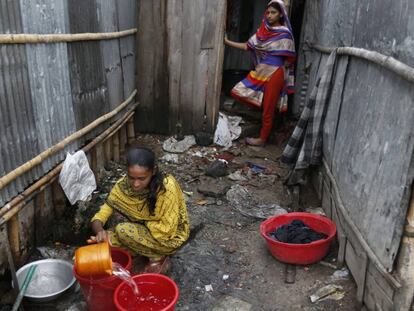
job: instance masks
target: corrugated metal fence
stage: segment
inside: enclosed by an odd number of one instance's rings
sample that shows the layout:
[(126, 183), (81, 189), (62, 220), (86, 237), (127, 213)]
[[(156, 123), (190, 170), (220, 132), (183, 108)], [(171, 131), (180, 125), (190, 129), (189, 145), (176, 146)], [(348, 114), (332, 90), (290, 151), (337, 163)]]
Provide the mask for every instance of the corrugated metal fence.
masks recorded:
[[(133, 92), (135, 81), (135, 36), (128, 36), (123, 38), (104, 41), (88, 41), (68, 43), (32, 44), (0, 44), (0, 176), (6, 174), (64, 138), (117, 106)], [(108, 32), (119, 31), (136, 27), (136, 1), (132, 0), (115, 1), (103, 0), (84, 1), (76, 0), (57, 0), (52, 2), (43, 0), (25, 1), (0, 1), (0, 33), (5, 34), (30, 33), (43, 34), (97, 32)], [(65, 157), (66, 152), (76, 150), (103, 128), (99, 127), (82, 140), (72, 144), (64, 150), (49, 158), (40, 165), (17, 179), (0, 191), (0, 206), (22, 191), (26, 186), (44, 174)]]

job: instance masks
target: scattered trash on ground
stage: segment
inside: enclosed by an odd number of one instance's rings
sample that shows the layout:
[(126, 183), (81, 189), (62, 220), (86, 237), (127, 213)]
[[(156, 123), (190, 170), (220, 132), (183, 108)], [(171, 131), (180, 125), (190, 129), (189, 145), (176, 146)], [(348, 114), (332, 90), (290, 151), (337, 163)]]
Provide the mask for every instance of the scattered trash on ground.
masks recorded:
[[(180, 298), (175, 310), (238, 310), (271, 310), (288, 306), (295, 310), (333, 310), (348, 311), (355, 310), (355, 297), (356, 289), (351, 277), (347, 280), (337, 280), (344, 289), (343, 293), (339, 290), (329, 296), (329, 309), (325, 309), (324, 303), (313, 307), (307, 296), (300, 295), (313, 287), (317, 289), (333, 281), (331, 277), (336, 270), (320, 265), (307, 266), (303, 269), (297, 269), (296, 282), (288, 285), (284, 283), (283, 273), (285, 265), (274, 259), (261, 239), (258, 228), (261, 221), (270, 216), (287, 213), (292, 207), (292, 199), (283, 183), (282, 177), (288, 172), (275, 161), (281, 152), (280, 147), (271, 144), (256, 151), (239, 141), (232, 141), (232, 147), (226, 150), (217, 146), (204, 147), (194, 146), (180, 154), (166, 152), (162, 148), (165, 137), (153, 135), (139, 135), (138, 140), (140, 145), (153, 149), (159, 158), (160, 169), (175, 176), (182, 187), (187, 204), (192, 232), (188, 241), (180, 250), (171, 257), (172, 268), (169, 276), (175, 280), (180, 289)], [(90, 219), (104, 202), (112, 186), (125, 172), (125, 165), (109, 162), (101, 172), (97, 190), (93, 193), (91, 202), (78, 202), (73, 208), (65, 210), (65, 216), (54, 225), (52, 240), (45, 244), (52, 249), (65, 249), (84, 242), (90, 235)], [(58, 310), (85, 311), (82, 293), (77, 289), (57, 302), (49, 309)], [(215, 177), (205, 176), (205, 167), (219, 159), (226, 160), (229, 175), (225, 177)], [(248, 161), (271, 170), (256, 174), (246, 165)], [(314, 206), (321, 206), (314, 193), (310, 192), (310, 202), (306, 196), (305, 201)], [(6, 296), (0, 291), (0, 304), (14, 299), (6, 300)], [(232, 198), (229, 192), (234, 186), (237, 190)], [(346, 297), (337, 302), (333, 300), (346, 293)], [(40, 250), (33, 253), (39, 259), (41, 255)], [(69, 261), (73, 256), (73, 252), (68, 250)], [(108, 228), (115, 225), (109, 221)], [(329, 264), (333, 260), (325, 259)]]
[(334, 300), (338, 300), (342, 299), (345, 295), (345, 293), (342, 286), (333, 284), (329, 284), (317, 290), (315, 294), (311, 295), (310, 298), (311, 302), (314, 303), (320, 301), (331, 299)]
[(244, 182), (242, 181), (247, 181), (248, 179), (247, 177), (243, 175), (242, 170), (238, 170), (228, 175), (228, 178), (233, 181), (239, 181)]
[(220, 159), (218, 160), (217, 160), (208, 165), (205, 170), (205, 174), (208, 176), (215, 177), (220, 177), (228, 175), (228, 162), (225, 160)]
[(309, 213), (319, 215), (326, 216), (326, 215), (322, 207), (315, 207), (317, 208), (309, 207), (311, 208), (307, 208), (305, 211)]
[(220, 112), (219, 117), (214, 136), (214, 143), (218, 145), (223, 147), (228, 148), (232, 146), (232, 141), (238, 139), (240, 135), (242, 130), (239, 125), (243, 119), (241, 117), (233, 116), (226, 116), (224, 113)]
[(212, 311), (249, 311), (253, 310), (252, 305), (240, 299), (233, 297), (229, 296), (225, 296), (224, 299), (221, 300), (218, 305), (213, 308)]
[(232, 186), (228, 192), (227, 191), (226, 197), (232, 207), (242, 214), (242, 215), (259, 219), (266, 219), (271, 216), (275, 216), (287, 213), (287, 210), (283, 208), (276, 204), (260, 204), (253, 199), (249, 191), (244, 187), (237, 184)]
[(179, 162), (179, 158), (178, 154), (168, 153), (167, 153), (162, 157), (160, 159), (161, 161), (169, 163), (178, 164)]
[(202, 194), (209, 197), (219, 198), (225, 195), (228, 190), (229, 190), (230, 186), (226, 181), (227, 180), (217, 180), (210, 178), (206, 178), (206, 177), (201, 180), (200, 184), (197, 188), (197, 191)]
[(333, 281), (340, 280), (348, 280), (349, 278), (349, 270), (347, 268), (343, 268), (340, 270), (338, 270), (333, 273), (331, 277), (331, 278)]
[(177, 139), (173, 137), (171, 137), (164, 141), (163, 146), (163, 150), (167, 152), (174, 153), (183, 153), (196, 144), (195, 137), (192, 135), (187, 135), (189, 136), (185, 136), (183, 140), (177, 141)]
[(264, 174), (266, 172), (267, 168), (264, 166), (259, 165), (249, 161), (246, 162), (247, 165), (251, 170), (254, 174)]
[(334, 264), (324, 261), (320, 261), (319, 264), (324, 265), (322, 266), (328, 267), (332, 269), (337, 270), (337, 266)]

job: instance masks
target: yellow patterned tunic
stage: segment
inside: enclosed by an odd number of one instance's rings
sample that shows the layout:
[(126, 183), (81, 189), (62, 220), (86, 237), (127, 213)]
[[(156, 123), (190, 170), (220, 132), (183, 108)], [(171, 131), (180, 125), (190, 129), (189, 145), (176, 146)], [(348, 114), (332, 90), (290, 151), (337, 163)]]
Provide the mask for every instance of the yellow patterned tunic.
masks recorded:
[(149, 190), (139, 193), (132, 190), (129, 184), (127, 176), (120, 178), (111, 191), (105, 203), (91, 221), (98, 220), (105, 224), (108, 220), (115, 210), (128, 219), (129, 221), (116, 224), (114, 232), (109, 231), (111, 242), (114, 246), (121, 246), (126, 247), (133, 252), (152, 258), (157, 259), (163, 256), (172, 254), (189, 238), (189, 223), (187, 211), (181, 188), (175, 178), (168, 174), (164, 179), (165, 191), (158, 194), (154, 214), (150, 215), (148, 199)]

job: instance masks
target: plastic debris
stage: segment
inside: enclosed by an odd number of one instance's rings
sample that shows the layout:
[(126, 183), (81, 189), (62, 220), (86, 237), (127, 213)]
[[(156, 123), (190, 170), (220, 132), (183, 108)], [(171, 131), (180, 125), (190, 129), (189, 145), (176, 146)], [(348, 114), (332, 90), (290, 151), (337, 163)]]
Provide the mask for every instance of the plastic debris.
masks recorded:
[(330, 284), (323, 287), (316, 291), (316, 293), (310, 296), (310, 299), (312, 303), (319, 301), (327, 300), (328, 299), (339, 300), (343, 298), (345, 294), (343, 291), (343, 287), (338, 285), (332, 284)]
[(335, 271), (332, 275), (331, 278), (333, 280), (345, 280), (349, 279), (349, 270), (345, 268), (343, 268), (343, 269)]
[(237, 116), (232, 116), (228, 117), (223, 113), (219, 111), (219, 117), (216, 129), (214, 136), (214, 143), (218, 145), (223, 147), (228, 148), (232, 146), (232, 141), (238, 139), (242, 131), (239, 125), (242, 121), (242, 118)]
[(222, 278), (224, 280), (228, 280), (229, 279), (229, 275), (228, 274), (224, 274)]
[(320, 260), (322, 261), (319, 261), (319, 265), (320, 264), (327, 267), (331, 268), (335, 270), (337, 269), (337, 266), (331, 263), (324, 261)]
[(205, 285), (205, 291), (208, 292), (212, 292), (213, 290), (213, 288), (211, 284), (207, 284), (209, 285)]
[(275, 216), (288, 213), (286, 212), (288, 211), (277, 204), (258, 204), (252, 197), (248, 190), (244, 187), (237, 184), (232, 186), (228, 192), (226, 193), (226, 197), (232, 207), (242, 214), (242, 215), (259, 219), (266, 219), (271, 216)]
[(233, 181), (245, 181), (249, 180), (244, 176), (243, 177), (242, 170), (238, 170), (232, 173), (233, 174), (228, 175), (228, 178)]
[(219, 159), (220, 159), (224, 160), (228, 162), (232, 161), (235, 157), (233, 154), (228, 152), (223, 152), (225, 153), (222, 153), (214, 155), (214, 158)]
[(265, 166), (259, 165), (249, 161), (246, 162), (246, 163), (249, 168), (251, 169), (254, 174), (264, 174), (266, 172), (267, 168)]
[(179, 162), (179, 158), (178, 154), (167, 153), (162, 157), (160, 159), (161, 161), (169, 163), (178, 164)]
[(90, 168), (89, 163), (84, 151), (80, 150), (73, 154), (68, 153), (59, 176), (59, 183), (61, 184), (62, 188), (72, 206), (78, 201), (84, 201), (89, 197), (96, 188), (96, 182), (94, 174)]
[(311, 207), (306, 209), (306, 212), (313, 214), (319, 215), (326, 216), (326, 215), (322, 207), (318, 207), (314, 208)]
[(167, 152), (174, 153), (183, 153), (196, 144), (195, 137), (192, 135), (187, 135), (189, 136), (185, 136), (183, 140), (178, 141), (173, 137), (168, 138), (163, 144), (163, 150)]

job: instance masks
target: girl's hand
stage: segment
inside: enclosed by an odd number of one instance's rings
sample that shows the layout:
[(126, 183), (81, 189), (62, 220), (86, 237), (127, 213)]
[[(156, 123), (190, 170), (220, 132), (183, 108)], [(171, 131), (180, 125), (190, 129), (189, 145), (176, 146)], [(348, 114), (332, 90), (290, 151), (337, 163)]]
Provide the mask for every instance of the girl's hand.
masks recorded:
[(109, 240), (109, 235), (106, 230), (101, 230), (95, 235), (97, 236), (91, 236), (91, 240), (94, 242), (99, 243), (106, 241), (108, 241), (111, 246), (110, 238)]
[(228, 39), (227, 33), (224, 33), (224, 44), (228, 44), (229, 40)]

